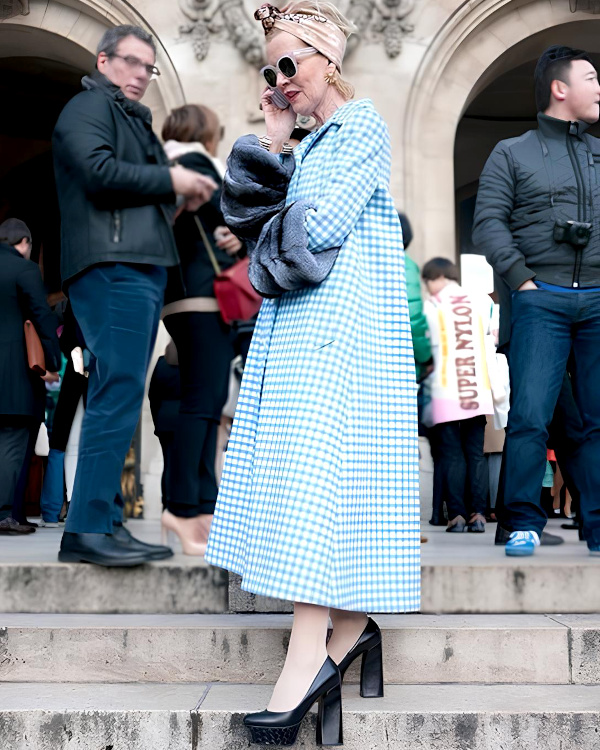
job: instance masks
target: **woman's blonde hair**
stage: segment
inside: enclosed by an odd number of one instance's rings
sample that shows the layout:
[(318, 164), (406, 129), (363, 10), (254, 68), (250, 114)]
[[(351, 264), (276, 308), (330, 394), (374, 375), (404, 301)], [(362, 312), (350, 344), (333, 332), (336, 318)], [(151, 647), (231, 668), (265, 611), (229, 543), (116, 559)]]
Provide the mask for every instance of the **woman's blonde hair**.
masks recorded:
[[(358, 30), (355, 24), (344, 16), (331, 2), (321, 2), (318, 0), (294, 0), (281, 9), (281, 13), (296, 13), (301, 12), (309, 14), (322, 15), (338, 27), (347, 38)], [(355, 93), (354, 87), (342, 78), (338, 72), (332, 84), (345, 99), (349, 100), (353, 98)]]

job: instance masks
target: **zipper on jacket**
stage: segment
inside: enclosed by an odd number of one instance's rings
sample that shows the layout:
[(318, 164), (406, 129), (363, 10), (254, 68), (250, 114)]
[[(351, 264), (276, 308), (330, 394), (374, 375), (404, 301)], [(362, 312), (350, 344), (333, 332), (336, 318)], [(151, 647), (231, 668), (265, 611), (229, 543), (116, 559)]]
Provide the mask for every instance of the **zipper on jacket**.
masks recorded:
[[(567, 149), (573, 168), (577, 185), (577, 210), (578, 222), (587, 221), (587, 194), (583, 172), (575, 148), (571, 139), (570, 131), (567, 135)], [(572, 287), (579, 288), (579, 284), (582, 260), (582, 249), (577, 249), (575, 253), (575, 262), (573, 272)]]
[(122, 227), (121, 219), (121, 215), (119, 210), (115, 210), (112, 215), (113, 215), (113, 242), (118, 244), (121, 240), (121, 225)]

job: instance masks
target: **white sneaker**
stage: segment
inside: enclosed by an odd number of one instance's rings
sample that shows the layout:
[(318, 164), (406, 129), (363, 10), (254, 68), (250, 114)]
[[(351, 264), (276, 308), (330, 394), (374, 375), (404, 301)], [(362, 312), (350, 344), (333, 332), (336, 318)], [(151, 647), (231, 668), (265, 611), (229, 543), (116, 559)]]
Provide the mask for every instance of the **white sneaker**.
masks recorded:
[(40, 519), (38, 523), (40, 527), (53, 528), (58, 528), (60, 523), (56, 522), (47, 522), (42, 519)]

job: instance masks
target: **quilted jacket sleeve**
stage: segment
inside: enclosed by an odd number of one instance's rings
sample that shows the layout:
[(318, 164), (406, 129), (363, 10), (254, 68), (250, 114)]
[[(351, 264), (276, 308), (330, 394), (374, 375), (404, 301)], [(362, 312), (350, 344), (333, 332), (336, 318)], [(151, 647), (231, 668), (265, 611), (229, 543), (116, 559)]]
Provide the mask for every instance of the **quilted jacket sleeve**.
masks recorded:
[(501, 142), (496, 147), (488, 159), (480, 178), (474, 219), (473, 242), (484, 254), (494, 269), (508, 284), (514, 290), (518, 289), (523, 283), (535, 277), (535, 273), (527, 267), (525, 259), (514, 239), (510, 230), (510, 218), (514, 207), (515, 177), (510, 153)]
[(361, 108), (350, 118), (341, 124), (337, 137), (338, 141), (335, 158), (336, 168), (327, 190), (317, 201), (310, 201), (316, 206), (307, 211), (306, 224), (309, 240), (309, 250), (315, 253), (341, 246), (356, 224), (385, 173), (384, 166), (390, 150), (390, 141), (387, 126), (375, 110), (370, 108)]

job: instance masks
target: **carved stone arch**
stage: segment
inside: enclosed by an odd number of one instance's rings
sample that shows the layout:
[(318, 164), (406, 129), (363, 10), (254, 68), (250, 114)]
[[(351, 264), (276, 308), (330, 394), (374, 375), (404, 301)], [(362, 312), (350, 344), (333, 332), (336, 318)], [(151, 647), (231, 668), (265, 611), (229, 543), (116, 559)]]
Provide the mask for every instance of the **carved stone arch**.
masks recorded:
[(405, 115), (403, 148), (405, 156), (404, 189), (405, 204), (420, 238), (421, 261), (437, 255), (453, 255), (456, 237), (454, 195), (454, 148), (457, 125), (470, 103), (489, 82), (521, 61), (532, 59), (549, 43), (552, 28), (584, 21), (588, 24), (599, 24), (584, 11), (572, 12), (568, 0), (549, 3), (545, 0), (467, 0), (454, 12), (429, 45), (413, 81)]
[(162, 74), (156, 81), (152, 82), (144, 101), (152, 109), (157, 128), (171, 109), (186, 103), (181, 83), (174, 65), (160, 38), (141, 14), (125, 0), (66, 0), (62, 3), (51, 0), (6, 0), (2, 4), (4, 14), (0, 18), (0, 57), (30, 55), (33, 47), (37, 56), (48, 57), (64, 62), (75, 63), (88, 70), (93, 66), (97, 44), (106, 29), (123, 24), (138, 25), (152, 33), (157, 45), (157, 64)]
[[(212, 37), (222, 40), (229, 40), (238, 50), (248, 63), (258, 68), (264, 64), (264, 37), (260, 25), (253, 20), (252, 12), (243, 0), (178, 0), (181, 9), (187, 21), (180, 26), (180, 33), (190, 36), (197, 60), (202, 61), (208, 56)], [(414, 30), (409, 18), (418, 0), (343, 0), (338, 6), (357, 27), (357, 33), (350, 38), (347, 55), (351, 55), (361, 41), (369, 43), (381, 43), (390, 58), (398, 57), (402, 50), (403, 38)], [(280, 8), (287, 3), (280, 2)]]

